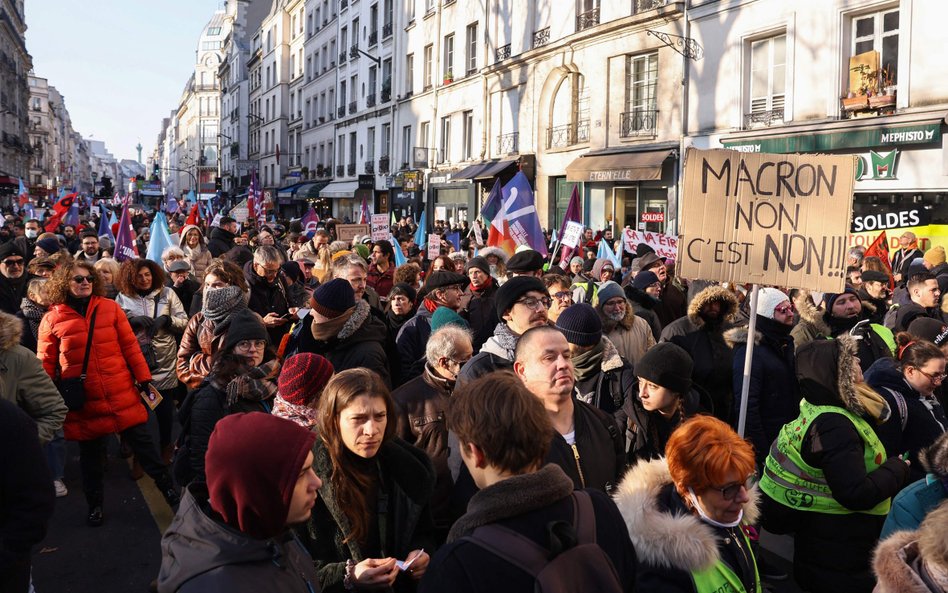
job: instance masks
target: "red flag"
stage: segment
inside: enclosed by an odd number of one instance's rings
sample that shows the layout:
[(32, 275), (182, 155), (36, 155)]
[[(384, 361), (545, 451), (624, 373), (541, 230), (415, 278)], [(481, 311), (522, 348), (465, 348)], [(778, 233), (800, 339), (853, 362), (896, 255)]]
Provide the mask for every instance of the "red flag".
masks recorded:
[(43, 228), (48, 232), (56, 232), (63, 218), (70, 210), (77, 196), (76, 192), (64, 196), (53, 205), (53, 213)]
[(889, 285), (890, 289), (894, 289), (894, 281), (891, 268), (888, 241), (884, 229), (880, 234), (866, 250), (864, 257), (878, 257), (887, 271), (889, 276)]
[(199, 209), (197, 203), (192, 208), (186, 220), (186, 225), (198, 225), (200, 220), (200, 216)]

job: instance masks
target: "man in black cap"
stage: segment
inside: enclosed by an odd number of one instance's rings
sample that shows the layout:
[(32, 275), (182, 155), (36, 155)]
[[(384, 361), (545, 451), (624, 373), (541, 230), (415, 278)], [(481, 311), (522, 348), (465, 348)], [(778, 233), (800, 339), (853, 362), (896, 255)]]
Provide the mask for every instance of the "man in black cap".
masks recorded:
[(542, 255), (537, 251), (530, 249), (525, 249), (514, 254), (508, 261), (506, 267), (510, 277), (521, 276), (531, 276), (539, 278), (543, 276), (543, 266), (545, 261)]
[(15, 315), (20, 309), (21, 302), (26, 294), (28, 281), (32, 276), (26, 273), (26, 262), (24, 254), (18, 250), (12, 241), (0, 244), (0, 310)]
[(490, 274), (490, 265), (484, 257), (477, 256), (470, 259), (466, 264), (465, 271), (470, 281), (461, 298), (461, 310), (464, 311), (474, 335), (473, 344), (476, 352), (492, 334), (498, 320), (494, 304), (494, 297), (499, 287), (497, 283)]
[(185, 311), (190, 311), (194, 296), (201, 288), (201, 284), (196, 280), (191, 277), (191, 267), (187, 259), (170, 261), (166, 268), (168, 272), (166, 286), (170, 287), (178, 297), (182, 304)]
[(530, 328), (549, 324), (547, 313), (551, 300), (541, 279), (530, 276), (517, 276), (507, 281), (497, 292), (494, 298), (495, 309), (500, 321), (496, 326), (493, 334), (479, 351), (462, 369), (458, 379), (462, 383), (470, 381), (495, 370), (511, 368), (514, 362), (516, 346), (520, 336)]
[(228, 216), (221, 217), (218, 228), (213, 228), (210, 233), (207, 247), (213, 257), (217, 258), (227, 252), (235, 246), (235, 239), (238, 226), (236, 220)]
[(866, 270), (862, 272), (862, 281), (861, 286), (857, 291), (858, 296), (863, 303), (866, 309), (874, 308), (874, 311), (869, 311), (868, 319), (873, 323), (882, 324), (886, 313), (889, 307), (889, 276), (883, 272), (872, 270)]
[(446, 270), (440, 270), (431, 274), (426, 286), (429, 291), (425, 296), (415, 315), (401, 327), (396, 338), (396, 343), (400, 358), (401, 381), (407, 381), (419, 375), (423, 370), (423, 364), (415, 365), (424, 358), (426, 345), (431, 333), (431, 316), (438, 307), (446, 307), (456, 312), (461, 311), (461, 299), (467, 279), (460, 274)]

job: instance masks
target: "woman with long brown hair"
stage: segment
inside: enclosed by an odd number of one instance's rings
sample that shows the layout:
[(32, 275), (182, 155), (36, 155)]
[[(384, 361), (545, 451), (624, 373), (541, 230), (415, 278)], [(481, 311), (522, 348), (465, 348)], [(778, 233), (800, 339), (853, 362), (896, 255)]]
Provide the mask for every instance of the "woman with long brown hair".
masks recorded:
[[(307, 536), (309, 550), (316, 563), (324, 591), (359, 589), (414, 591), (428, 564), (434, 533), (428, 503), (434, 487), (435, 477), (432, 465), (425, 453), (395, 437), (395, 406), (388, 389), (378, 374), (363, 368), (341, 371), (327, 384), (320, 401), (318, 430), (320, 438), (314, 447), (314, 469), (324, 484), (310, 520)], [(411, 561), (410, 568), (403, 573), (395, 561)]]

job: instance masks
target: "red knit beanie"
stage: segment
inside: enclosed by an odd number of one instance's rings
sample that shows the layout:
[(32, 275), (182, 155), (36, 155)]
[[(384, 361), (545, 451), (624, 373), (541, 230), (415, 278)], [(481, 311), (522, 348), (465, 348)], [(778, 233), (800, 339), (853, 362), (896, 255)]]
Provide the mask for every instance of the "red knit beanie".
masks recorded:
[(226, 524), (254, 538), (267, 539), (279, 535), (285, 528), (291, 500), (301, 468), (315, 441), (316, 435), (291, 421), (261, 412), (228, 415), (217, 423), (210, 438), (205, 458), (205, 468), (211, 508), (221, 516)]
[(287, 358), (282, 365), (278, 381), (278, 393), (280, 397), (289, 403), (300, 406), (309, 406), (316, 400), (334, 373), (334, 369), (331, 363), (321, 355), (310, 353), (300, 353)]

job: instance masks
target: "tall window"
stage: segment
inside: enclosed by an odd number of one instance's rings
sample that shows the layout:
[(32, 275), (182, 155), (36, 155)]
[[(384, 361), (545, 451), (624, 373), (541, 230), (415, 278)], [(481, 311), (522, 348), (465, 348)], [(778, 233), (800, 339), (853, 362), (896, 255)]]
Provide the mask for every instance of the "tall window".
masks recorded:
[(424, 86), (424, 90), (428, 90), (432, 85), (432, 75), (433, 45), (429, 44), (424, 47), (424, 76), (423, 80)]
[(462, 160), (469, 160), (473, 158), (474, 136), (474, 118), (473, 111), (467, 111), (462, 114), (463, 120), (463, 149)]
[(411, 165), (412, 155), (412, 126), (403, 126), (402, 139), (402, 149), (401, 147), (403, 163), (403, 168), (407, 168)]
[(881, 70), (887, 71), (892, 85), (897, 83), (899, 29), (899, 12), (898, 8), (852, 18), (852, 55), (856, 55), (873, 50), (879, 52), (880, 56), (879, 66)]
[(755, 113), (783, 110), (785, 101), (786, 73), (786, 35), (780, 35), (752, 42), (751, 47), (750, 112)]
[(349, 135), (349, 164), (354, 165), (356, 161), (357, 157), (357, 133), (352, 131)]
[(367, 130), (366, 147), (366, 161), (374, 161), (375, 155), (375, 147), (376, 129), (373, 127), (369, 127)]
[(384, 158), (389, 157), (391, 149), (391, 125), (386, 123), (382, 125), (381, 132), (382, 135), (381, 140), (381, 149), (380, 156)]
[(477, 69), (477, 23), (474, 23), (467, 26), (466, 31), (466, 73), (469, 75), (475, 73)]
[(453, 78), (454, 46), (455, 37), (453, 33), (449, 35), (445, 36), (443, 50), (443, 75), (445, 79)]
[(406, 63), (405, 74), (406, 72), (405, 87), (406, 93), (411, 94), (413, 93), (414, 64), (414, 55), (409, 53), (406, 57)]
[(418, 146), (429, 147), (430, 137), (430, 122), (421, 122), (419, 129), (419, 142)]
[(658, 56), (657, 51), (649, 54), (627, 57), (626, 97), (626, 111), (620, 119), (622, 137), (647, 133), (654, 133), (655, 129), (656, 99), (656, 89), (658, 77)]
[(441, 129), (439, 151), (439, 162), (443, 163), (450, 162), (450, 157), (449, 153), (451, 136), (451, 127), (450, 116), (441, 117)]

